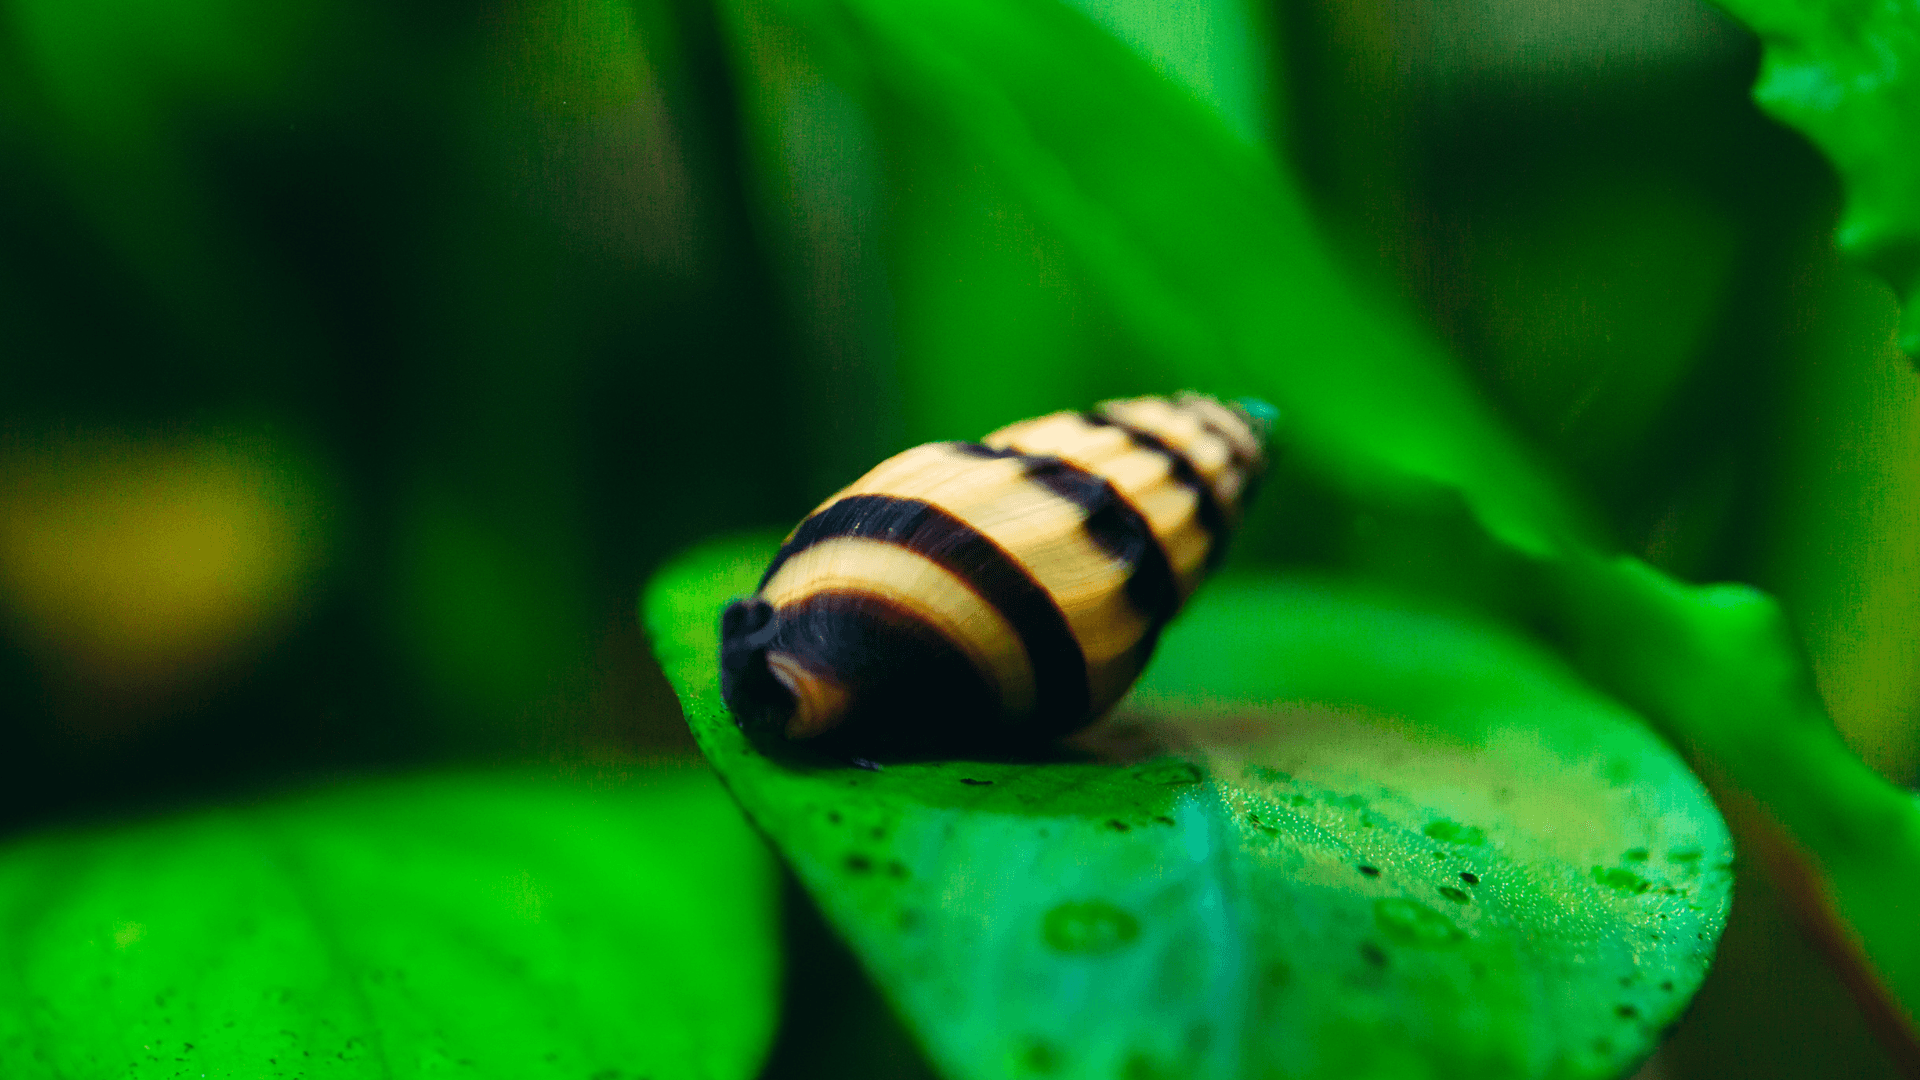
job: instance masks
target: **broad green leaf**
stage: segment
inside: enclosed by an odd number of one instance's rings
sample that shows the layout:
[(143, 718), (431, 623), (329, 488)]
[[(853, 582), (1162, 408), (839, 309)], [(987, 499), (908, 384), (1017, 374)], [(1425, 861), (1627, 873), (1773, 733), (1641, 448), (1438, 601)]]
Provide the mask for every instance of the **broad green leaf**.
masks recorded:
[(950, 1077), (1574, 1077), (1619, 1075), (1647, 1052), (1699, 983), (1728, 905), (1730, 847), (1724, 828), (1692, 774), (1633, 715), (1587, 688), (1546, 653), (1489, 624), (1332, 583), (1283, 579), (1216, 581), (1174, 626), (1132, 708), (1157, 716), (1147, 729), (1190, 749), (1125, 759), (1030, 763), (943, 762), (863, 768), (806, 768), (757, 755), (733, 725), (718, 696), (716, 619), (728, 599), (750, 592), (774, 545), (757, 538), (708, 546), (665, 568), (647, 592), (645, 619), (702, 747)]
[(11, 843), (0, 854), (0, 1059), (10, 1080), (176, 1077), (472, 1077), (739, 1080), (755, 1072), (773, 1033), (777, 987), (775, 880), (761, 844), (705, 772), (674, 765), (636, 768), (624, 779), (558, 781), (507, 775), (458, 775), (364, 784), (258, 806), (210, 811), (130, 827), (53, 833)]
[[(867, 95), (877, 112), (920, 139), (945, 140), (969, 167), (987, 169), (1023, 200), (1032, 221), (1061, 241), (1124, 332), (1131, 350), (1151, 358), (1141, 371), (1224, 394), (1253, 392), (1279, 405), (1298, 457), (1364, 496), (1436, 485), (1460, 492), (1489, 531), (1521, 550), (1545, 555), (1580, 535), (1579, 515), (1491, 413), (1440, 349), (1405, 316), (1350, 285), (1321, 240), (1296, 183), (1265, 150), (1241, 137), (1219, 113), (1082, 14), (1062, 5), (1004, 0), (772, 0), (764, 10), (751, 4), (738, 25), (763, 34), (768, 21), (785, 22), (818, 67)], [(999, 368), (990, 352), (979, 357), (978, 386), (989, 388), (1026, 374)]]
[(1920, 936), (1914, 933), (1912, 898), (1920, 888), (1920, 801), (1873, 772), (1844, 745), (1825, 712), (1803, 652), (1776, 600), (1744, 584), (1686, 585), (1628, 557), (1606, 560), (1587, 555), (1545, 568), (1542, 579), (1586, 673), (1654, 721), (1699, 764), (1724, 803), (1740, 808), (1750, 824), (1741, 837), (1743, 848), (1767, 859), (1770, 874), (1840, 973), (1893, 1055), (1911, 1072), (1920, 1072)]
[(1889, 279), (1905, 310), (1899, 340), (1909, 356), (1920, 354), (1920, 154), (1914, 151), (1920, 144), (1920, 7), (1906, 0), (1720, 0), (1721, 4), (1759, 33), (1765, 51), (1754, 97), (1768, 112), (1803, 132), (1826, 153), (1844, 180), (1848, 202), (1838, 233), (1839, 246)]

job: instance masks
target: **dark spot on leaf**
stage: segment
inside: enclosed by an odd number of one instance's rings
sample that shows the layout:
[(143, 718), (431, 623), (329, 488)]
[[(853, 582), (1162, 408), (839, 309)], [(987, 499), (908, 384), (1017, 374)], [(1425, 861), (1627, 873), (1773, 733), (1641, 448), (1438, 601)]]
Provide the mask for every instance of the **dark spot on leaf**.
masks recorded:
[(1388, 962), (1388, 957), (1380, 947), (1371, 942), (1362, 942), (1359, 947), (1360, 954), (1364, 960), (1372, 966), (1384, 968)]
[(899, 913), (897, 922), (901, 931), (910, 932), (917, 930), (921, 924), (921, 918), (919, 912), (912, 910), (904, 910)]
[(1293, 973), (1291, 966), (1283, 961), (1273, 961), (1266, 965), (1262, 972), (1263, 982), (1267, 987), (1276, 989), (1287, 985), (1291, 982)]
[(1679, 863), (1691, 863), (1700, 859), (1703, 855), (1703, 851), (1696, 847), (1673, 848), (1666, 855), (1667, 861)]
[(1636, 895), (1647, 891), (1651, 884), (1633, 871), (1620, 868), (1605, 868), (1597, 866), (1593, 868), (1593, 876), (1596, 883), (1620, 893)]
[(1107, 827), (1115, 831), (1122, 832), (1129, 831), (1130, 827), (1128, 824), (1117, 819), (1109, 819), (1106, 823)]
[(1436, 819), (1429, 822), (1422, 831), (1425, 836), (1442, 842), (1470, 846), (1485, 844), (1485, 833), (1480, 827), (1464, 825), (1445, 819)]
[(191, 1052), (194, 1048), (194, 1044), (190, 1043), (184, 1043), (183, 1052)]
[(1665, 980), (1660, 985), (1660, 990), (1671, 992), (1674, 988), (1674, 983), (1670, 980)]
[(1470, 898), (1465, 891), (1453, 886), (1441, 886), (1438, 890), (1442, 896), (1453, 902), (1463, 904), (1469, 902)]
[(827, 816), (830, 824), (839, 824), (842, 820), (841, 814), (837, 811), (830, 811)]
[(1444, 914), (1418, 901), (1403, 896), (1378, 899), (1373, 905), (1376, 926), (1390, 938), (1402, 944), (1429, 948), (1453, 945), (1465, 939), (1465, 934)]
[(1381, 873), (1379, 868), (1369, 865), (1360, 865), (1356, 867), (1360, 873), (1368, 877), (1378, 877)]
[(995, 782), (991, 780), (962, 777), (959, 781), (963, 784), (973, 786), (986, 786), (991, 785)]
[(864, 874), (872, 871), (872, 861), (867, 855), (859, 853), (848, 854), (845, 860), (845, 866), (848, 871), (858, 874)]
[(868, 831), (871, 838), (875, 840), (880, 840), (884, 838), (886, 834), (886, 829), (882, 826), (874, 826)]
[(1129, 944), (1139, 937), (1139, 922), (1133, 915), (1102, 899), (1063, 903), (1048, 911), (1043, 918), (1042, 933), (1048, 945), (1058, 952), (1081, 955), (1095, 955), (1110, 952)]
[(1469, 885), (1477, 885), (1480, 879), (1477, 875), (1469, 871), (1463, 871), (1459, 876), (1462, 881)]
[(1633, 848), (1623, 852), (1623, 856), (1627, 861), (1643, 862), (1648, 860), (1650, 856), (1649, 850), (1643, 848)]
[(1616, 1007), (1616, 1015), (1623, 1019), (1636, 1019), (1639, 1015), (1639, 1010), (1634, 1005), (1628, 1004), (1621, 1004)]
[(889, 876), (898, 879), (903, 879), (908, 876), (908, 870), (905, 864), (898, 860), (889, 860), (886, 864), (886, 871)]
[(1174, 819), (1165, 815), (1157, 815), (1153, 820), (1157, 822), (1168, 826), (1172, 826), (1176, 824)]

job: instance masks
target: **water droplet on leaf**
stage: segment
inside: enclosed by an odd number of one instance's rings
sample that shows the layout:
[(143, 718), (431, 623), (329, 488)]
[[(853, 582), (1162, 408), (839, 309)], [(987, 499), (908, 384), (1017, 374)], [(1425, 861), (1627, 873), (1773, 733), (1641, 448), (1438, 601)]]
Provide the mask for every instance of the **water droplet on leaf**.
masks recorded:
[(1431, 907), (1410, 898), (1396, 897), (1377, 900), (1374, 905), (1375, 924), (1391, 938), (1402, 944), (1423, 947), (1442, 947), (1463, 941), (1466, 935), (1446, 916)]
[(1130, 944), (1139, 937), (1139, 922), (1133, 915), (1106, 901), (1092, 900), (1063, 903), (1048, 911), (1043, 918), (1043, 936), (1049, 946), (1059, 952), (1081, 955), (1095, 955), (1110, 952)]

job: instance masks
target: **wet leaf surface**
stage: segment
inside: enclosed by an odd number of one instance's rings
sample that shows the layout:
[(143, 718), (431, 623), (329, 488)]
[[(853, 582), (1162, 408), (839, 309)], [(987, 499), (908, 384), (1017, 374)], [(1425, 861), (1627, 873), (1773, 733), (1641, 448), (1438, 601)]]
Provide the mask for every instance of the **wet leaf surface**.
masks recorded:
[(757, 538), (705, 547), (665, 569), (647, 593), (646, 620), (702, 747), (950, 1077), (1611, 1076), (1646, 1055), (1700, 982), (1729, 903), (1731, 851), (1725, 829), (1695, 778), (1632, 714), (1586, 687), (1546, 652), (1491, 624), (1334, 583), (1276, 577), (1211, 583), (1166, 636), (1159, 659), (1121, 717), (1088, 741), (1111, 749), (1083, 761), (906, 763), (879, 769), (802, 767), (757, 755), (734, 728), (717, 695), (716, 626), (724, 602), (750, 591), (774, 544)]
[(506, 775), (461, 775), (365, 784), (262, 805), (205, 812), (135, 826), (45, 835), (11, 843), (0, 855), (0, 1059), (10, 1080), (187, 1077), (468, 1077), (600, 1080), (747, 1078), (757, 1069), (774, 1031), (778, 988), (776, 881), (763, 847), (706, 772), (684, 764), (633, 769), (624, 779), (558, 781)]

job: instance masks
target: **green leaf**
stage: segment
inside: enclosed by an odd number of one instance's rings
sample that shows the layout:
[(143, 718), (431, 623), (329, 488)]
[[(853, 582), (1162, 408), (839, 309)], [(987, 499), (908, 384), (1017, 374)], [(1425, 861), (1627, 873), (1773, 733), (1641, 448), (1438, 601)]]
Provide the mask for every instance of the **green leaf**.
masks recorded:
[(1920, 937), (1915, 934), (1910, 900), (1920, 888), (1920, 801), (1873, 772), (1845, 746), (1826, 714), (1803, 652), (1777, 600), (1743, 584), (1685, 585), (1631, 558), (1603, 559), (1587, 556), (1544, 568), (1543, 578), (1585, 672), (1656, 722), (1714, 780), (1716, 796), (1743, 812), (1742, 847), (1765, 857), (1771, 875), (1839, 973), (1887, 1047), (1909, 1072), (1920, 1073)]
[(705, 771), (662, 765), (604, 782), (563, 782), (504, 775), (449, 776), (360, 785), (260, 806), (204, 812), (126, 828), (50, 834), (12, 843), (0, 856), (0, 1057), (18, 1080), (171, 1077), (407, 1077), (448, 1074), (506, 1079), (746, 1078), (758, 1067), (773, 1033), (778, 975), (774, 877), (764, 850)]
[(1769, 549), (1761, 579), (1776, 589), (1804, 640), (1827, 709), (1847, 742), (1884, 776), (1920, 777), (1920, 651), (1913, 648), (1913, 630), (1920, 622), (1920, 489), (1920, 380), (1890, 338), (1898, 314), (1886, 292), (1864, 272), (1827, 253), (1806, 270), (1800, 287), (1817, 305), (1795, 347), (1792, 383), (1782, 396), (1792, 406), (1772, 439), (1781, 448), (1782, 474), (1769, 487), (1773, 506), (1757, 533)]
[(773, 839), (949, 1077), (1613, 1076), (1646, 1054), (1698, 985), (1728, 907), (1730, 841), (1697, 780), (1633, 715), (1589, 689), (1546, 653), (1489, 624), (1338, 584), (1282, 579), (1216, 581), (1170, 631), (1134, 706), (1161, 716), (1150, 729), (1192, 749), (1126, 761), (895, 764), (882, 770), (791, 767), (756, 754), (729, 720), (717, 689), (717, 617), (727, 599), (750, 592), (774, 545), (757, 537), (705, 547), (664, 569), (647, 591), (645, 619), (702, 747), (758, 825)]
[[(761, 34), (769, 21), (786, 21), (822, 70), (867, 94), (901, 139), (944, 140), (967, 166), (989, 170), (1024, 202), (1033, 221), (1058, 239), (1094, 285), (1134, 350), (1155, 360), (1137, 368), (1164, 392), (1167, 379), (1224, 394), (1255, 393), (1281, 408), (1292, 454), (1364, 497), (1434, 486), (1459, 492), (1488, 530), (1519, 550), (1546, 555), (1583, 533), (1579, 513), (1498, 421), (1446, 355), (1408, 316), (1351, 285), (1323, 243), (1296, 182), (1267, 151), (1241, 137), (1224, 117), (1083, 15), (1060, 4), (997, 0), (773, 0), (765, 11), (751, 3), (737, 24)], [(1033, 378), (983, 350), (967, 373), (976, 389)], [(964, 268), (923, 276), (938, 283), (963, 274)], [(1002, 338), (1018, 328), (995, 324)]]
[(1828, 155), (1845, 182), (1848, 204), (1837, 234), (1841, 249), (1885, 275), (1902, 301), (1904, 316), (1899, 341), (1909, 356), (1920, 355), (1920, 154), (1914, 151), (1920, 144), (1920, 5), (1891, 0), (1719, 0), (1760, 35), (1765, 50), (1754, 97), (1768, 112), (1803, 132)]

